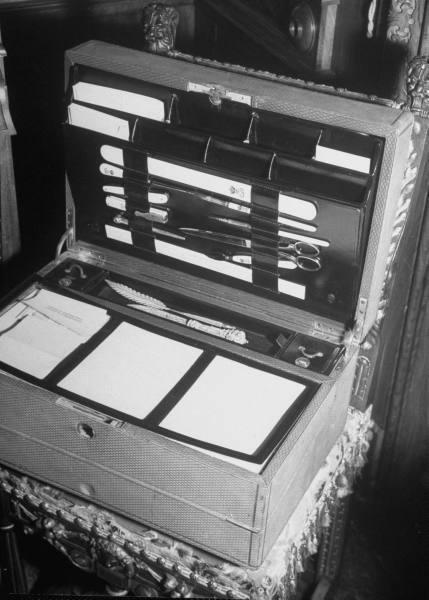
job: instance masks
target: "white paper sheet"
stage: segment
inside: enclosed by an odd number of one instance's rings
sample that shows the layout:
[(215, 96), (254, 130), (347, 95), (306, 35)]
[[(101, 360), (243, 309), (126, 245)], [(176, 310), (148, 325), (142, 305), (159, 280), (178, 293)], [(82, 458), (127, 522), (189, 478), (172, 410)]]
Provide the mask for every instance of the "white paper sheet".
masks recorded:
[(216, 356), (190, 389), (159, 425), (165, 428), (201, 441), (248, 454), (253, 454), (264, 441), (284, 414), (305, 388), (305, 385), (225, 358)]
[(35, 297), (24, 299), (25, 304), (41, 313), (84, 338), (88, 339), (104, 325), (109, 318), (105, 309), (49, 291), (41, 288)]
[(9, 365), (37, 378), (44, 378), (64, 359), (81, 344), (85, 342), (110, 319), (105, 310), (54, 293), (46, 290), (41, 290), (34, 298), (28, 299), (13, 306), (0, 317), (0, 355), (0, 360)]
[(185, 167), (161, 160), (148, 157), (147, 162), (148, 173), (154, 176), (192, 186), (249, 203), (250, 203), (252, 186), (251, 185), (221, 177)]
[(184, 443), (178, 440), (174, 440), (179, 443), (188, 447), (190, 447), (194, 450), (215, 458), (219, 459), (223, 461), (242, 468), (248, 471), (255, 473), (260, 473), (269, 459), (269, 457), (261, 463), (257, 463), (240, 459), (227, 455), (218, 453), (193, 445)]
[(181, 378), (201, 354), (201, 350), (177, 341), (144, 330), (127, 323), (122, 323), (86, 358), (59, 383), (59, 387), (140, 419), (144, 418), (163, 398)]
[(368, 174), (370, 173), (371, 158), (362, 156), (319, 145), (317, 145), (314, 160), (341, 167)]
[(129, 125), (128, 121), (96, 110), (91, 108), (72, 103), (68, 108), (68, 120), (69, 124), (128, 141), (130, 136)]
[(73, 96), (75, 100), (115, 110), (129, 113), (135, 115), (158, 121), (164, 121), (165, 117), (165, 111), (164, 102), (158, 99), (148, 96), (132, 92), (84, 82), (77, 82), (73, 87)]

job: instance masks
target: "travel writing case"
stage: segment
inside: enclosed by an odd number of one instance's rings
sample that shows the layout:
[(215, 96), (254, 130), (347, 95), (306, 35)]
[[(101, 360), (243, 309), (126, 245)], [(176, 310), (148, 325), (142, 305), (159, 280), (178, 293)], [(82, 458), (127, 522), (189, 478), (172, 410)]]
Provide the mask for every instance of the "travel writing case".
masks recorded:
[(256, 567), (261, 564), (342, 431), (347, 414), (359, 346), (375, 320), (401, 184), (408, 155), (413, 118), (411, 113), (360, 98), (342, 97), (321, 88), (303, 88), (281, 78), (184, 57), (171, 58), (92, 41), (66, 52), (64, 130), (66, 161), (66, 229), (54, 260), (4, 299), (0, 316), (1, 406), (0, 462), (53, 484), (236, 563)]

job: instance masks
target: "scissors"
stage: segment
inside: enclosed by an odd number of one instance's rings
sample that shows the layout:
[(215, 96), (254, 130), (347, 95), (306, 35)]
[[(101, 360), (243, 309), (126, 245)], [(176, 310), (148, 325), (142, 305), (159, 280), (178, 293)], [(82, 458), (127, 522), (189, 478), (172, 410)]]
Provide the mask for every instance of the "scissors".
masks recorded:
[(319, 249), (316, 245), (306, 242), (300, 241), (279, 246), (281, 254), (286, 256), (289, 252), (294, 252), (294, 254), (290, 255), (290, 259), (295, 262), (297, 267), (305, 271), (317, 271), (321, 269), (320, 253)]
[[(321, 269), (320, 253), (319, 249), (316, 245), (306, 242), (300, 241), (296, 242), (280, 243), (278, 247), (279, 268), (292, 268), (290, 267), (283, 267), (280, 263), (283, 260), (293, 263), (299, 268), (305, 271), (317, 271)], [(205, 240), (205, 241), (232, 245), (251, 250), (251, 240), (249, 239), (222, 233), (189, 228), (180, 228), (180, 231), (187, 236)], [(231, 260), (230, 256), (240, 256), (237, 254), (221, 250), (219, 253), (220, 256), (224, 255), (223, 260)], [(238, 260), (233, 260), (233, 262), (238, 262)], [(268, 243), (265, 247), (269, 248)]]

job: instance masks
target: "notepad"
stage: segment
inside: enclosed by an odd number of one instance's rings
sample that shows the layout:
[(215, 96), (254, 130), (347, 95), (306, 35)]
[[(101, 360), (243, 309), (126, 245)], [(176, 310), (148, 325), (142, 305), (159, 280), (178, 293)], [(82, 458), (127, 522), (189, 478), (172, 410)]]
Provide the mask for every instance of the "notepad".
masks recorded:
[(174, 440), (185, 446), (190, 447), (195, 451), (205, 454), (214, 458), (219, 459), (223, 461), (233, 465), (244, 469), (253, 473), (260, 473), (264, 467), (269, 458), (269, 457), (259, 463), (251, 460), (247, 460), (238, 458), (225, 454), (218, 453), (195, 445), (184, 443), (179, 440)]
[(163, 428), (200, 441), (227, 449), (251, 455), (263, 444), (279, 421), (305, 389), (305, 385), (284, 377), (272, 374), (217, 355), (195, 383), (163, 420), (159, 425)]
[(37, 293), (23, 299), (25, 305), (43, 314), (60, 325), (76, 333), (86, 340), (96, 333), (110, 318), (106, 310), (94, 305), (43, 289), (39, 289)]
[(74, 351), (77, 347), (90, 339), (109, 319), (107, 312), (103, 309), (42, 289), (15, 304), (0, 316), (0, 360), (8, 365), (40, 379), (45, 378), (57, 365)]
[(58, 384), (60, 388), (94, 401), (113, 409), (140, 419), (144, 418), (163, 398), (188, 370), (202, 353), (200, 349), (142, 329), (127, 323), (121, 323), (106, 339)]
[(68, 106), (68, 124), (90, 130), (124, 140), (128, 141), (130, 137), (129, 121), (127, 120), (101, 112), (91, 108), (73, 103)]
[(77, 82), (73, 87), (73, 96), (75, 100), (123, 112), (157, 121), (165, 121), (165, 111), (164, 102), (158, 99), (148, 96), (140, 94), (85, 82)]

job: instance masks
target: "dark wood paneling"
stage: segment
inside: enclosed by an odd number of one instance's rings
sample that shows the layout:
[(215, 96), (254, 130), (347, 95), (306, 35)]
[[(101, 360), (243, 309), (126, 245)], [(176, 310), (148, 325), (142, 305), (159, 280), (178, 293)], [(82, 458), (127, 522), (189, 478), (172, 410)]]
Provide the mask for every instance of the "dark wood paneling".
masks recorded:
[(250, 40), (267, 51), (275, 59), (285, 65), (288, 73), (295, 74), (307, 75), (314, 70), (311, 63), (305, 54), (295, 49), (285, 32), (280, 29), (275, 19), (253, 4), (242, 0), (200, 0), (201, 4), (207, 5), (221, 17), (232, 23), (237, 30), (244, 32)]
[[(404, 508), (415, 492), (425, 466), (429, 464), (429, 404), (428, 400), (429, 380), (429, 319), (427, 315), (429, 254), (429, 205), (427, 183), (429, 179), (429, 153), (428, 142), (421, 148), (423, 138), (421, 134), (420, 143), (414, 150), (423, 157), (405, 232), (398, 254), (390, 295), (390, 305), (382, 328), (378, 363), (370, 397), (374, 404), (374, 416), (383, 433), (383, 439), (373, 465), (377, 493), (383, 494), (398, 510), (396, 517), (407, 514)], [(429, 52), (429, 2), (404, 3), (398, 0), (381, 0), (379, 5), (378, 34), (384, 36), (385, 44), (382, 57), (379, 88), (388, 96), (406, 101), (406, 74), (407, 62), (417, 54)], [(421, 121), (424, 129), (428, 127), (427, 121)]]
[[(374, 396), (379, 415), (384, 422), (385, 433), (378, 471), (378, 487), (389, 494), (394, 493), (395, 503), (401, 503), (411, 495), (429, 462), (429, 404), (428, 400), (429, 382), (429, 210), (427, 191), (427, 180), (429, 169), (426, 168), (413, 221), (420, 219), (414, 231), (403, 250), (401, 266), (404, 273), (397, 281), (398, 294), (394, 301), (395, 307), (394, 314), (398, 313), (398, 328), (390, 317), (387, 324), (389, 331), (384, 342), (385, 350), (380, 365), (378, 381)], [(401, 340), (398, 350), (394, 354), (389, 347), (389, 340), (397, 334)], [(383, 391), (389, 401), (383, 403)], [(401, 319), (400, 308), (407, 316)], [(404, 303), (400, 303), (401, 298), (407, 299)]]
[[(64, 50), (90, 39), (97, 39), (139, 49), (143, 48), (143, 35), (141, 17), (143, 7), (149, 0), (24, 0), (5, 2), (0, 0), (0, 23), (7, 52), (5, 63), (11, 111), (17, 132), (13, 140), (14, 162), (22, 237), (22, 253), (7, 269), (6, 288), (15, 283), (53, 258), (57, 243), (65, 228), (64, 172), (62, 126), (64, 115)], [(189, 51), (193, 35), (193, 2), (182, 0), (176, 3), (182, 18), (178, 29), (177, 47), (184, 51)]]

